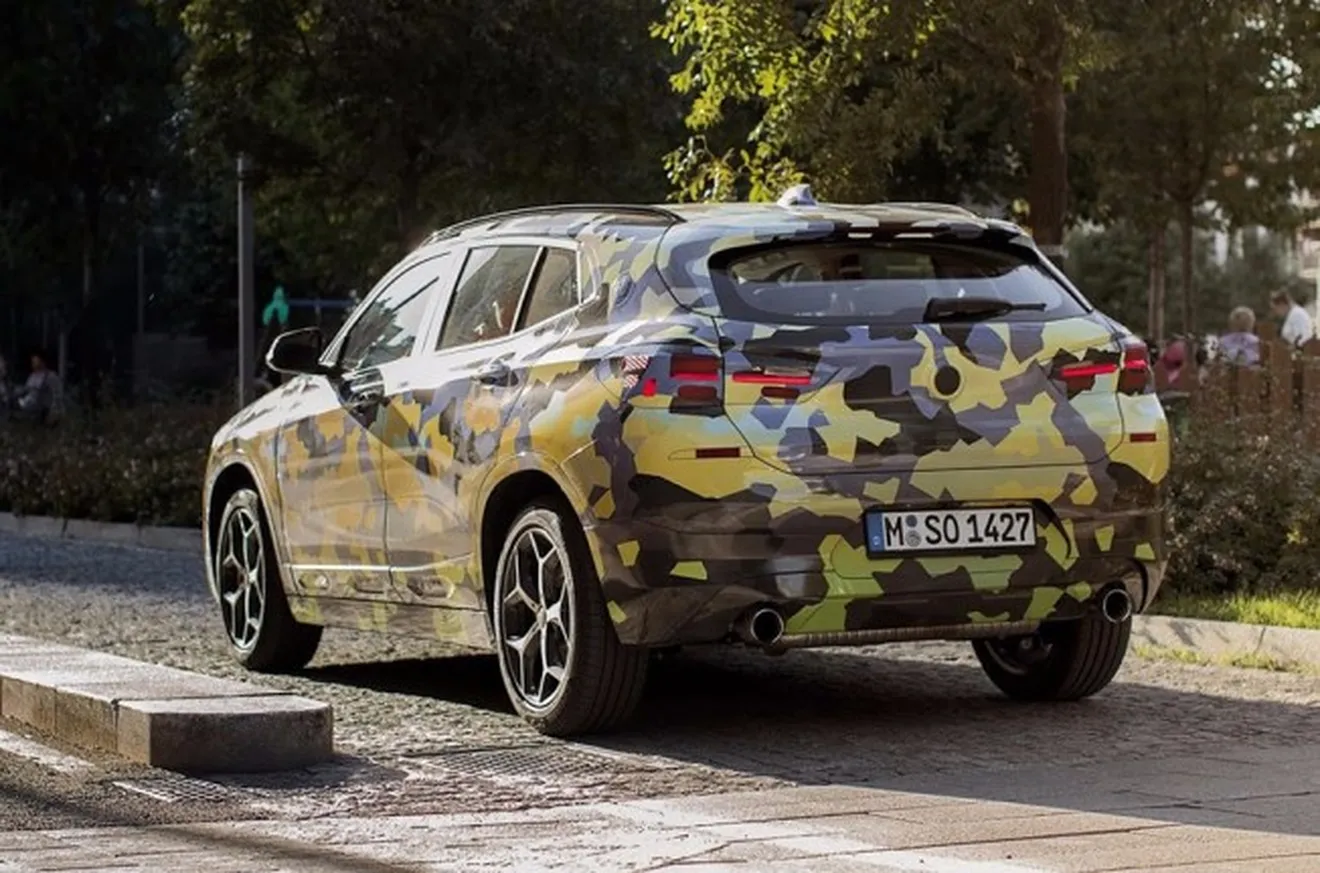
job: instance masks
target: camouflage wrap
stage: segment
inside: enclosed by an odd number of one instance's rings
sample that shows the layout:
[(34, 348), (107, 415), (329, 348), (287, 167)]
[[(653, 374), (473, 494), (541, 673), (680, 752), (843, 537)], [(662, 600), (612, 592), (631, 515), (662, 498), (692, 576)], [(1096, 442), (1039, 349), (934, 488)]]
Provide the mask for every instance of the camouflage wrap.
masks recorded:
[[(788, 635), (905, 627), (941, 627), (1076, 618), (1104, 585), (1124, 583), (1139, 610), (1150, 604), (1166, 567), (1164, 484), (1169, 465), (1169, 435), (1161, 405), (1148, 387), (1121, 391), (1117, 372), (1068, 389), (1051, 374), (1061, 362), (1119, 363), (1127, 331), (1097, 312), (1051, 321), (871, 327), (764, 324), (725, 318), (712, 288), (708, 262), (714, 253), (777, 240), (831, 239), (859, 229), (930, 228), (967, 236), (990, 232), (1034, 258), (1029, 241), (1011, 226), (916, 209), (829, 207), (809, 211), (730, 204), (676, 208), (686, 221), (626, 220), (610, 213), (530, 217), (479, 224), (429, 244), (433, 247), (507, 236), (574, 240), (585, 304), (526, 332), (437, 355), (425, 347), (383, 369), (389, 404), (364, 412), (345, 409), (338, 389), (324, 376), (300, 376), (247, 409), (216, 437), (208, 479), (208, 511), (216, 511), (210, 488), (224, 469), (239, 463), (257, 480), (273, 521), (287, 589), (299, 620), (419, 634), (479, 647), (490, 645), (485, 612), (482, 520), (504, 485), (547, 476), (581, 522), (618, 634), (627, 643), (649, 645), (717, 641), (749, 607), (770, 603), (784, 609)], [(868, 510), (1029, 506), (1035, 519), (1037, 545), (1028, 552), (869, 557), (861, 519)], [(671, 375), (670, 362), (679, 355), (723, 356), (721, 376), (698, 397)], [(804, 376), (798, 390), (779, 397), (728, 375), (786, 363)], [(509, 384), (491, 385), (473, 377), (496, 364), (509, 368)], [(951, 368), (959, 377), (956, 391), (941, 390), (935, 375)]]

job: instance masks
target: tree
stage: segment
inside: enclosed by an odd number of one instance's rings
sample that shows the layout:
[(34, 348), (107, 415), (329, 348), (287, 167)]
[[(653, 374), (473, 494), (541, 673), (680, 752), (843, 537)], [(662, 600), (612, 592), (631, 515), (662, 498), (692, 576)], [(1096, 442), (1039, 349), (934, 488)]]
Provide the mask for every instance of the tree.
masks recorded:
[(1097, 219), (1131, 221), (1149, 240), (1150, 284), (1147, 329), (1155, 337), (1163, 337), (1166, 226), (1178, 226), (1181, 330), (1189, 334), (1197, 331), (1195, 234), (1198, 227), (1229, 228), (1258, 223), (1277, 228), (1289, 226), (1302, 218), (1289, 204), (1292, 193), (1314, 183), (1316, 165), (1305, 145), (1306, 112), (1318, 102), (1316, 91), (1292, 56), (1310, 50), (1299, 31), (1310, 24), (1278, 4), (1262, 4), (1249, 0), (1166, 0), (1136, 4), (1121, 1), (1096, 5), (1097, 21), (1115, 34), (1125, 49), (1111, 66), (1088, 77), (1080, 87), (1074, 121), (1075, 139), (1100, 167)]
[[(21, 136), (4, 137), (4, 166), (9, 170), (0, 181), (0, 197), (19, 208), (14, 223), (32, 238), (39, 251), (30, 251), (25, 263), (9, 265), (59, 320), (59, 366), (64, 369), (68, 336), (98, 294), (98, 267), (117, 234), (136, 232), (162, 159), (168, 154), (168, 125), (173, 111), (170, 90), (174, 69), (174, 36), (159, 25), (150, 9), (135, 0), (17, 0), (7, 6), (6, 27), (0, 34), (6, 61), (0, 92), (0, 130), (21, 131)], [(76, 291), (62, 277), (71, 256), (78, 262)]]
[(250, 152), (263, 170), (258, 206), (259, 231), (283, 241), (303, 270), (319, 274), (343, 291), (383, 268), (439, 223), (494, 209), (564, 199), (645, 199), (662, 194), (658, 147), (676, 126), (679, 107), (666, 86), (667, 67), (660, 48), (648, 40), (647, 27), (659, 6), (611, 0), (588, 7), (559, 0), (510, 0), (409, 4), (386, 0), (187, 0), (177, 10), (191, 41), (186, 93), (200, 161), (231, 164), (238, 150)]
[[(928, 141), (942, 142), (949, 110), (983, 99), (1025, 109), (1028, 219), (1038, 241), (1047, 248), (1061, 245), (1067, 209), (1066, 91), (1078, 72), (1105, 59), (1105, 45), (1090, 25), (1089, 5), (1078, 0), (1042, 3), (1031, 0), (936, 0), (899, 4), (845, 0), (745, 0), (736, 4), (710, 0), (671, 0), (654, 32), (687, 61), (672, 81), (676, 90), (692, 97), (687, 122), (694, 135), (668, 159), (679, 197), (772, 199), (785, 184), (809, 177), (832, 199), (878, 200), (890, 192), (895, 168)], [(1021, 158), (1001, 129), (988, 153), (1007, 179)], [(742, 137), (741, 147), (712, 148), (710, 142)], [(751, 124), (739, 124), (743, 112), (751, 117)]]

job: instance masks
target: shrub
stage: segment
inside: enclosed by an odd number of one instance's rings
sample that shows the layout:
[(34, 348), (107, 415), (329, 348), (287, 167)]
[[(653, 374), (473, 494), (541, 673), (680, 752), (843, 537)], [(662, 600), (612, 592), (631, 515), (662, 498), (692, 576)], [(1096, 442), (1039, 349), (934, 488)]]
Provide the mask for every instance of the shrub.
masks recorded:
[(70, 419), (53, 428), (8, 421), (0, 426), (0, 511), (127, 523), (200, 526), (202, 480), (211, 437), (230, 412), (222, 406), (153, 405), (133, 408), (105, 408)]
[(1172, 554), (1168, 584), (1173, 591), (1189, 594), (1246, 593), (1313, 587), (1320, 562), (1320, 459), (1306, 446), (1301, 436), (1292, 431), (1258, 434), (1255, 428), (1191, 419), (1181, 429), (1174, 453), (1169, 495), (1173, 521)]

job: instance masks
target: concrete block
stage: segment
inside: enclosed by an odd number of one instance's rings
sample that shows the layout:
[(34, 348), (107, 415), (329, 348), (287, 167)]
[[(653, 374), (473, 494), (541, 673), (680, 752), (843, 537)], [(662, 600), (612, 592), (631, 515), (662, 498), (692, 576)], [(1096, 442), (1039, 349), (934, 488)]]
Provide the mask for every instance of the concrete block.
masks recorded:
[(1162, 616), (1138, 616), (1134, 621), (1132, 640), (1134, 644), (1186, 651), (1211, 659), (1253, 656), (1270, 658), (1287, 663), (1320, 668), (1320, 631), (1313, 630)]
[(200, 528), (163, 527), (144, 526), (138, 529), (140, 545), (146, 548), (199, 554), (203, 553), (203, 538)]
[(26, 536), (52, 538), (59, 538), (63, 536), (65, 520), (61, 518), (38, 516), (19, 516), (17, 533)]
[(118, 711), (118, 753), (129, 760), (165, 769), (205, 773), (261, 772), (301, 768), (328, 761), (333, 757), (333, 718), (330, 706), (297, 696), (267, 696), (208, 698), (189, 700), (146, 700), (122, 702)]
[(55, 723), (55, 692), (54, 688), (11, 676), (0, 676), (0, 716), (20, 723), (47, 733), (54, 733)]
[(1134, 644), (1193, 652), (1211, 658), (1231, 657), (1255, 654), (1264, 631), (1263, 626), (1162, 616), (1138, 616), (1134, 621), (1132, 640)]
[(1266, 627), (1260, 642), (1259, 655), (1282, 661), (1307, 665), (1320, 668), (1320, 630), (1277, 627)]
[(68, 519), (65, 524), (63, 536), (69, 539), (84, 540), (124, 545), (136, 545), (139, 540), (139, 528), (132, 524), (98, 522), (80, 519)]
[[(177, 671), (165, 671), (152, 665), (142, 664), (123, 671), (114, 678), (101, 677), (104, 681), (60, 685), (55, 689), (54, 734), (63, 741), (79, 747), (113, 752), (117, 750), (118, 711), (123, 702), (137, 700), (163, 700), (250, 696), (262, 696), (262, 690), (238, 683)], [(283, 694), (272, 690), (270, 694)]]

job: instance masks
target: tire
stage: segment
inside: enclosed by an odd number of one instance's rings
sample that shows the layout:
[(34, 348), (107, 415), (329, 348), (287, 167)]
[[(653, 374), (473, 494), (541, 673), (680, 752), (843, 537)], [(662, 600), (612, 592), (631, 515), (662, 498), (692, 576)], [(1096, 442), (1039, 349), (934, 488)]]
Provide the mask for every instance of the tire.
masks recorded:
[[(611, 621), (583, 532), (567, 508), (556, 502), (537, 501), (525, 508), (508, 530), (498, 561), (491, 600), (492, 624), (502, 680), (515, 711), (541, 734), (562, 737), (602, 732), (621, 726), (634, 714), (644, 689), (649, 660), (647, 649), (621, 645)], [(562, 570), (563, 583), (557, 582), (556, 571)], [(522, 578), (521, 594), (516, 580)]]
[(283, 587), (266, 515), (258, 495), (253, 489), (241, 488), (231, 496), (224, 508), (211, 560), (228, 647), (238, 662), (251, 671), (266, 673), (292, 672), (304, 668), (315, 655), (323, 630), (320, 626), (301, 624), (293, 619)]
[[(1097, 613), (1076, 620), (1044, 624), (1036, 635), (999, 640), (975, 640), (973, 647), (983, 669), (992, 682), (1011, 699), (1026, 701), (1072, 701), (1092, 696), (1108, 686), (1118, 671), (1128, 650), (1132, 621), (1130, 617), (1121, 623), (1111, 623)], [(1025, 643), (1037, 647), (1026, 655), (1018, 648)]]

